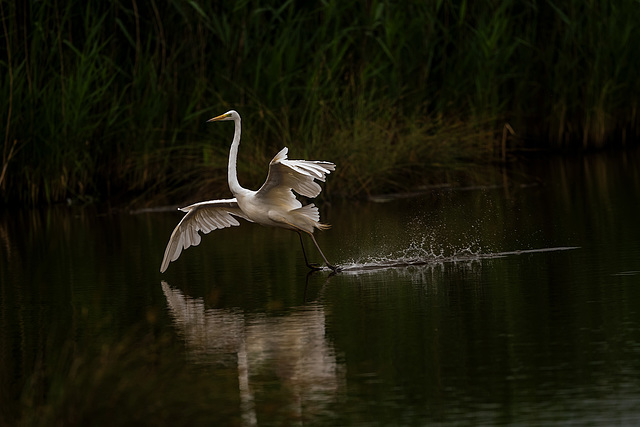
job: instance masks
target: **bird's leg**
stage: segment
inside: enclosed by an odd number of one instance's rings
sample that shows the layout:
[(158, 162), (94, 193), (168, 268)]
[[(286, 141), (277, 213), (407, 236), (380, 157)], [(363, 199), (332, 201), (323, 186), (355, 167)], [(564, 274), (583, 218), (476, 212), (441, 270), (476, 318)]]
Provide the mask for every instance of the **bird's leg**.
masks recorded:
[(340, 270), (339, 268), (335, 266), (330, 263), (329, 262), (320, 248), (315, 238), (312, 233), (308, 232), (316, 247), (320, 253), (327, 266), (334, 272), (336, 272)]
[(303, 254), (307, 267), (311, 269), (312, 270), (320, 270), (320, 267), (316, 264), (310, 264), (308, 261), (302, 238), (302, 236), (299, 230), (295, 229), (295, 230), (299, 236)]

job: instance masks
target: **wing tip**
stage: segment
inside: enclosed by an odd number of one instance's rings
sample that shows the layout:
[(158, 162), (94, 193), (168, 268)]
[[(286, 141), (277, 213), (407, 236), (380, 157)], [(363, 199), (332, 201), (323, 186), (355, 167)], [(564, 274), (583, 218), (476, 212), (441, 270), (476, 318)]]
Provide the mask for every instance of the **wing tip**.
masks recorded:
[(165, 256), (163, 258), (160, 269), (160, 273), (164, 273), (168, 268), (169, 265), (171, 261), (169, 257), (168, 257), (166, 253)]
[(285, 146), (285, 147), (276, 154), (273, 158), (270, 163), (275, 163), (280, 162), (284, 160), (287, 160), (288, 156), (287, 157), (288, 151), (288, 147)]

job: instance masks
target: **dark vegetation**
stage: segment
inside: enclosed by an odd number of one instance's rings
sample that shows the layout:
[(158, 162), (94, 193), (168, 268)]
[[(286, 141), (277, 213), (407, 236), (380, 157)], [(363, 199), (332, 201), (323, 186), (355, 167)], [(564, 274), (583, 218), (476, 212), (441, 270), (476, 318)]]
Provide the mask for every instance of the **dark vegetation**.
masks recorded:
[(234, 1), (230, 2), (170, 1), (119, 1), (17, 2), (1, 0), (0, 114), (3, 125), (0, 179), (0, 201), (24, 204), (51, 203), (65, 200), (184, 201), (185, 194), (226, 196), (226, 163), (232, 125), (205, 125), (204, 120), (233, 108), (242, 113), (244, 124), (239, 170), (245, 185), (258, 185), (265, 175), (267, 162), (284, 144), (290, 147), (290, 157), (331, 160), (340, 166), (327, 184), (327, 195), (351, 196), (407, 188), (422, 183), (454, 179), (475, 165), (508, 159), (516, 149), (592, 149), (637, 144), (639, 133), (640, 5), (638, 1), (407, 1)]

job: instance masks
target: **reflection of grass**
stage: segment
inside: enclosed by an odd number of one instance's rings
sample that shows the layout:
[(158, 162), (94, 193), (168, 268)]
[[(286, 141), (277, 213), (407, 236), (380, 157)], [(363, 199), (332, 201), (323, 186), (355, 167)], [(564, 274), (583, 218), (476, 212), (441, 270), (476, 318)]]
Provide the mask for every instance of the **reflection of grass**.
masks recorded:
[(179, 350), (171, 348), (172, 339), (167, 336), (147, 336), (140, 338), (133, 334), (121, 340), (104, 340), (81, 347), (76, 343), (68, 342), (61, 348), (47, 348), (48, 359), (40, 361), (22, 393), (20, 419), (17, 425), (41, 426), (60, 425), (194, 425), (222, 422), (226, 425), (233, 419), (239, 420), (239, 407), (236, 377), (233, 371), (211, 368), (199, 370), (186, 364)]
[(72, 1), (59, 5), (41, 1), (24, 8), (2, 1), (3, 54), (0, 110), (4, 127), (1, 167), (7, 169), (0, 182), (4, 198), (32, 202), (121, 195), (149, 197), (189, 184), (191, 176), (206, 176), (201, 189), (220, 186), (217, 172), (209, 183), (207, 175), (224, 167), (230, 131), (223, 126), (205, 127), (203, 121), (232, 107), (241, 111), (247, 125), (242, 153), (249, 182), (259, 181), (255, 165), (263, 165), (284, 144), (303, 157), (335, 161), (345, 184), (327, 182), (331, 193), (352, 195), (403, 187), (440, 167), (482, 162), (496, 155), (494, 147), (506, 122), (532, 147), (602, 146), (613, 141), (630, 141), (638, 137), (640, 79), (636, 79), (640, 10), (634, 2), (532, 2), (401, 2), (324, 2), (318, 5), (301, 2), (241, 2), (91, 3)]

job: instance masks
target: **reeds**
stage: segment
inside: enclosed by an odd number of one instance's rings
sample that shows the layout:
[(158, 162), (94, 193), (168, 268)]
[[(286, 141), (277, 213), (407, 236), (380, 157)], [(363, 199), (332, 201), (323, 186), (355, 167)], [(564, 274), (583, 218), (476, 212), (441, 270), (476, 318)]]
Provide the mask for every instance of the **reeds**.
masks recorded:
[(6, 124), (3, 143), (0, 189), (3, 200), (26, 203), (53, 202), (69, 198), (150, 197), (178, 188), (185, 190), (207, 187), (191, 183), (199, 175), (223, 177), (231, 131), (223, 126), (205, 127), (204, 120), (234, 107), (244, 116), (241, 171), (249, 183), (263, 179), (267, 160), (283, 145), (289, 145), (293, 157), (321, 158), (339, 163), (342, 181), (328, 180), (329, 193), (355, 195), (404, 187), (438, 167), (502, 158), (501, 134), (507, 122), (527, 148), (589, 148), (632, 143), (638, 139), (640, 81), (637, 77), (640, 11), (637, 1), (501, 2), (408, 1), (400, 3), (385, 1), (261, 2), (135, 1), (129, 2), (1, 2), (2, 34), (0, 72), (2, 122)]

